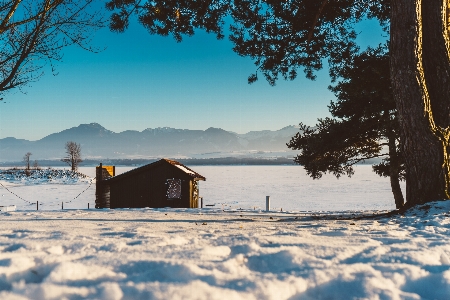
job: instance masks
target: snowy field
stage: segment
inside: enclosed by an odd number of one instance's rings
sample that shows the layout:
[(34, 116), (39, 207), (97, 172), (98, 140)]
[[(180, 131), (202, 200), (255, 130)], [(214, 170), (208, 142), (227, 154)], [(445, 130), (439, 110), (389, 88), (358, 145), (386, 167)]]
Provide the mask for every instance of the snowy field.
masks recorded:
[(59, 211), (21, 211), (0, 213), (0, 299), (278, 299), (450, 299), (450, 202), (443, 202), (399, 216), (360, 220), (342, 219), (334, 214), (288, 213), (206, 209), (75, 210)]
[[(2, 205), (17, 205), (17, 211), (0, 213), (0, 299), (273, 299), (450, 299), (450, 201), (433, 203), (406, 213), (389, 217), (381, 215), (394, 207), (388, 181), (370, 173), (370, 166), (359, 166), (354, 178), (337, 180), (330, 176), (314, 181), (305, 176), (300, 167), (218, 167), (203, 166), (192, 168), (208, 178), (200, 187), (206, 202), (217, 206), (203, 209), (135, 209), (93, 210), (95, 183), (92, 179), (94, 167), (79, 171), (91, 177), (78, 179), (63, 175), (54, 175), (46, 180), (5, 178), (1, 180)], [(268, 213), (262, 210), (266, 195), (270, 195), (274, 209)], [(42, 204), (36, 212), (36, 201)], [(61, 210), (62, 201), (66, 210)]]
[[(303, 168), (296, 166), (192, 166), (192, 169), (206, 177), (206, 182), (200, 182), (200, 194), (204, 200), (204, 205), (213, 205), (217, 208), (241, 209), (265, 209), (265, 196), (271, 196), (271, 206), (274, 210), (293, 211), (331, 211), (354, 210), (391, 210), (395, 209), (394, 201), (390, 187), (389, 179), (380, 177), (373, 172), (370, 165), (361, 165), (356, 167), (356, 174), (351, 179), (345, 176), (338, 179), (331, 175), (325, 175), (321, 180), (314, 180), (307, 176)], [(57, 210), (61, 208), (61, 202), (64, 202), (64, 208), (77, 209), (87, 208), (89, 202), (91, 209), (95, 204), (95, 180), (90, 184), (95, 174), (95, 167), (83, 167), (78, 171), (90, 177), (82, 180), (72, 180), (65, 178), (54, 178), (47, 182), (32, 180), (0, 180), (9, 190), (27, 201), (23, 201), (0, 186), (1, 199), (0, 205), (16, 205), (20, 209), (36, 209), (35, 202), (39, 201), (39, 210)], [(128, 167), (116, 167), (116, 175), (132, 169)]]

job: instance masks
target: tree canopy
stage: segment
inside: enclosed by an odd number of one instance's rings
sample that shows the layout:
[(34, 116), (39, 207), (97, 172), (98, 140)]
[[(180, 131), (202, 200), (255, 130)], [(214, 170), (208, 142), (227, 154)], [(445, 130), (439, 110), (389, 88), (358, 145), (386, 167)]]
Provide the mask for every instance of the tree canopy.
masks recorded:
[(107, 3), (107, 8), (113, 12), (110, 18), (110, 30), (120, 32), (126, 30), (133, 15), (137, 16), (138, 21), (151, 33), (166, 36), (171, 35), (178, 41), (182, 41), (183, 35), (192, 36), (197, 28), (216, 34), (219, 39), (224, 38), (224, 27), (227, 21), (231, 21), (229, 38), (234, 44), (233, 50), (239, 55), (252, 57), (256, 66), (256, 72), (248, 77), (249, 83), (257, 81), (259, 71), (270, 84), (274, 85), (279, 77), (291, 80), (296, 78), (298, 68), (303, 68), (308, 78), (315, 79), (314, 71), (323, 68), (323, 59), (328, 57), (330, 65), (340, 64), (351, 57), (358, 50), (354, 42), (357, 35), (353, 28), (354, 24), (364, 18), (377, 18), (384, 27), (388, 25), (390, 0), (371, 1), (355, 0), (332, 1), (302, 0), (281, 1), (269, 0), (229, 0), (183, 1), (174, 0), (162, 1), (112, 0)]
[(338, 177), (344, 174), (350, 176), (354, 174), (353, 166), (358, 163), (372, 158), (384, 158), (381, 162), (373, 165), (374, 170), (378, 175), (390, 178), (393, 193), (397, 208), (401, 208), (404, 202), (399, 183), (399, 179), (404, 179), (404, 166), (400, 148), (398, 120), (389, 75), (389, 58), (386, 48), (380, 47), (376, 49), (369, 49), (362, 53), (355, 55), (347, 65), (335, 69), (334, 71), (340, 78), (336, 85), (330, 87), (338, 99), (330, 102), (329, 109), (333, 118), (320, 119), (314, 128), (300, 124), (300, 132), (287, 144), (289, 148), (302, 151), (295, 157), (295, 162), (303, 166), (311, 177), (319, 178), (328, 171)]

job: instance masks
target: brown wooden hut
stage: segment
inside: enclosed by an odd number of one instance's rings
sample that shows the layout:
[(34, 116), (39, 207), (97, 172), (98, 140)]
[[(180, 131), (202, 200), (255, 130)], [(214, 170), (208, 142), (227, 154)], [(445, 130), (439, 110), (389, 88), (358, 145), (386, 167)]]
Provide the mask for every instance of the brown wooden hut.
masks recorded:
[(96, 208), (142, 208), (146, 207), (157, 208), (163, 207), (184, 208), (199, 208), (199, 192), (198, 181), (204, 181), (206, 178), (180, 163), (176, 161), (167, 159), (161, 159), (159, 161), (137, 168), (125, 173), (102, 180), (97, 180)]

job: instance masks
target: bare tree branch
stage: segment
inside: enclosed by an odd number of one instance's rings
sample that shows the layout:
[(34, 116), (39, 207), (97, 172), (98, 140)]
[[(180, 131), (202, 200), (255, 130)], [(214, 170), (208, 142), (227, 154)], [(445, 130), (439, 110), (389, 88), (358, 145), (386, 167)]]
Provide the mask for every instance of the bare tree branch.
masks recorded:
[(33, 154), (30, 152), (28, 152), (24, 155), (23, 160), (26, 166), (26, 170), (30, 170), (30, 156)]
[(76, 45), (88, 51), (97, 52), (89, 45), (93, 31), (104, 26), (103, 15), (91, 10), (96, 0), (16, 0), (0, 4), (0, 95), (9, 90), (22, 87), (39, 79), (44, 73), (44, 67), (49, 63), (53, 69), (55, 62), (60, 61), (62, 57), (61, 52), (66, 46)]
[(70, 166), (72, 171), (76, 171), (78, 168), (79, 164), (83, 161), (81, 158), (81, 146), (75, 142), (71, 141), (70, 141), (65, 144), (66, 152), (67, 156), (65, 158), (61, 159), (62, 162), (66, 162)]

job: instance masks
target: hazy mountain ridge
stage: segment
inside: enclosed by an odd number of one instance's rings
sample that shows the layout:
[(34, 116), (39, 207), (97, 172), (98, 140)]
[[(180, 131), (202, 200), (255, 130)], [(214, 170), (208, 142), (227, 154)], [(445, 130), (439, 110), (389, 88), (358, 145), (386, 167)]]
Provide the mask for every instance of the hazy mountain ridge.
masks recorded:
[[(131, 158), (154, 157), (202, 157), (206, 155), (210, 157), (223, 157), (224, 153), (233, 153), (233, 156), (267, 152), (279, 152), (293, 155), (293, 152), (287, 149), (286, 144), (298, 131), (298, 126), (288, 126), (276, 131), (265, 130), (261, 131), (254, 131), (244, 134), (239, 134), (221, 129), (211, 127), (205, 130), (199, 130), (177, 129), (168, 127), (156, 128), (148, 128), (142, 131), (128, 130), (116, 133), (105, 128), (97, 123), (84, 124), (51, 134), (37, 141), (31, 141), (9, 137), (0, 140), (0, 161), (20, 161), (26, 152), (33, 152), (32, 160), (64, 158), (65, 152), (64, 146), (67, 141), (74, 141), (81, 144), (83, 158)], [(210, 154), (216, 152), (216, 156)]]

